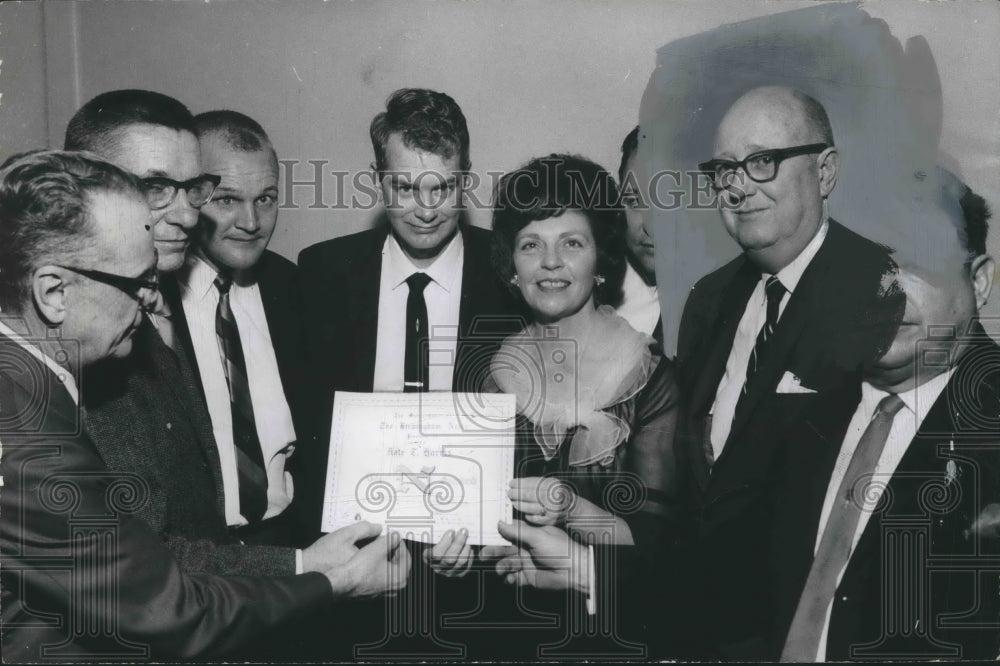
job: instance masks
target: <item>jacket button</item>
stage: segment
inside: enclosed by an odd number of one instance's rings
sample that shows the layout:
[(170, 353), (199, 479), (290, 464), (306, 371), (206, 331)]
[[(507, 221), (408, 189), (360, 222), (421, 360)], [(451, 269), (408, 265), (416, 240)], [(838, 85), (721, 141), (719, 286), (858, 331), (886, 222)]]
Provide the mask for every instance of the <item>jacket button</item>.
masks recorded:
[(170, 430), (171, 428), (172, 430), (172, 424), (171, 422), (167, 422), (166, 425), (166, 429)]
[(848, 596), (846, 595), (842, 595), (841, 598), (841, 602), (845, 602), (845, 604), (848, 600)]

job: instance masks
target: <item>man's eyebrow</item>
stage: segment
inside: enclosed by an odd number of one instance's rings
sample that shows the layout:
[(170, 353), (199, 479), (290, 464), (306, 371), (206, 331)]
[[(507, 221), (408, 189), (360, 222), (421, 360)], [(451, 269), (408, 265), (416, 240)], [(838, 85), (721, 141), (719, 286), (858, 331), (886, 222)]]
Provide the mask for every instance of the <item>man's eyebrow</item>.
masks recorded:
[(145, 178), (164, 178), (168, 179), (173, 180), (167, 173), (161, 170), (157, 169), (151, 169), (153, 170), (148, 170), (138, 177)]

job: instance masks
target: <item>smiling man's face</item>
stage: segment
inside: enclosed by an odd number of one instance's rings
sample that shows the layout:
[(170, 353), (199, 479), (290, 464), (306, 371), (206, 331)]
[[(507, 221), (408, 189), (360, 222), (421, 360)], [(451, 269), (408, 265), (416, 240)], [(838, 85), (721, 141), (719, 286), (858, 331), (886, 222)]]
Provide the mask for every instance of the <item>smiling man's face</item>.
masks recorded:
[(201, 209), (201, 220), (196, 233), (199, 253), (219, 271), (245, 271), (255, 265), (266, 248), (275, 229), (278, 212), (278, 164), (273, 150), (268, 146), (256, 151), (244, 151), (233, 148), (220, 133), (210, 133), (201, 138), (201, 155), (205, 172), (219, 175), (221, 180), (212, 197)]
[[(183, 182), (201, 175), (198, 140), (193, 133), (157, 125), (138, 123), (120, 129), (112, 146), (100, 156), (141, 178), (164, 177)], [(191, 234), (198, 221), (198, 210), (189, 203), (185, 192), (181, 189), (167, 206), (152, 211), (152, 225), (160, 272), (175, 271), (183, 265)]]
[[(775, 179), (765, 183), (754, 182), (740, 169), (732, 186), (720, 191), (722, 217), (728, 232), (753, 259), (759, 259), (769, 271), (777, 272), (797, 256), (815, 235), (822, 221), (822, 201), (833, 185), (821, 181), (817, 154), (806, 154), (785, 159), (780, 163)], [(735, 102), (721, 122), (715, 139), (714, 158), (739, 162), (754, 152), (791, 147), (821, 141), (807, 126), (801, 104), (787, 89), (765, 88), (752, 91)]]
[(389, 136), (386, 146), (385, 170), (381, 175), (381, 187), (388, 219), (394, 236), (401, 247), (412, 260), (429, 260), (437, 256), (456, 234), (461, 211), (460, 157), (457, 153), (448, 158), (407, 146), (398, 132)]

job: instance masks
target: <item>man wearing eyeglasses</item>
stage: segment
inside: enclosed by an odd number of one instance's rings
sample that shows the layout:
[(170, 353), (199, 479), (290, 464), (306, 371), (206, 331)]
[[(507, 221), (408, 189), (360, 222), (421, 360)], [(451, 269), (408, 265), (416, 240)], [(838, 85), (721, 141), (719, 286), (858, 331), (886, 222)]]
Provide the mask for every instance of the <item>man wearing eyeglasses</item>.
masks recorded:
[(320, 569), (342, 559), (344, 548), (355, 548), (325, 536), (303, 550), (283, 546), (247, 545), (227, 526), (222, 467), (210, 417), (191, 355), (174, 330), (184, 323), (177, 318), (182, 309), (175, 273), (184, 263), (193, 229), (198, 220), (198, 209), (209, 201), (221, 177), (202, 172), (193, 116), (183, 104), (162, 94), (141, 90), (119, 90), (98, 95), (79, 110), (70, 121), (65, 140), (66, 148), (91, 151), (138, 176), (152, 212), (152, 230), (157, 252), (157, 269), (161, 297), (135, 333), (136, 352), (126, 361), (89, 372), (83, 397), (86, 408), (85, 426), (110, 469), (138, 474), (150, 486), (150, 497), (138, 514), (162, 537), (186, 571), (249, 575), (287, 575)]
[(882, 276), (893, 268), (887, 251), (827, 217), (824, 202), (836, 185), (840, 161), (828, 115), (818, 101), (799, 91), (779, 86), (751, 89), (731, 105), (717, 127), (712, 160), (700, 165), (717, 190), (722, 220), (743, 254), (696, 283), (684, 308), (678, 340), (678, 377), (690, 400), (690, 428), (680, 443), (689, 462), (689, 501), (695, 535), (691, 570), (685, 571), (692, 631), (684, 637), (699, 657), (765, 659), (767, 586), (765, 573), (773, 562), (767, 538), (783, 529), (772, 520), (774, 502), (791, 505), (803, 513), (814, 507), (792, 495), (789, 488), (808, 487), (817, 460), (798, 451), (776, 450), (776, 435), (796, 420), (804, 407), (826, 399), (837, 386), (856, 380), (861, 362), (873, 360), (891, 337), (882, 328), (865, 329), (864, 316), (879, 301)]
[(144, 502), (156, 501), (157, 488), (135, 473), (111, 468), (102, 448), (93, 442), (88, 424), (81, 428), (80, 392), (90, 390), (80, 371), (129, 356), (144, 309), (155, 303), (155, 255), (147, 206), (133, 176), (109, 164), (79, 153), (39, 151), (13, 157), (0, 168), (0, 305), (0, 436), (3, 448), (0, 470), (5, 484), (0, 499), (0, 595), (2, 650), (5, 661), (146, 660), (230, 656), (250, 646), (266, 630), (322, 610), (334, 599), (370, 596), (405, 585), (410, 561), (397, 536), (380, 538), (359, 551), (352, 541), (378, 535), (379, 527), (363, 522), (339, 532), (345, 558), (331, 560), (323, 572), (294, 576), (225, 577), (186, 570), (144, 521), (136, 517)]

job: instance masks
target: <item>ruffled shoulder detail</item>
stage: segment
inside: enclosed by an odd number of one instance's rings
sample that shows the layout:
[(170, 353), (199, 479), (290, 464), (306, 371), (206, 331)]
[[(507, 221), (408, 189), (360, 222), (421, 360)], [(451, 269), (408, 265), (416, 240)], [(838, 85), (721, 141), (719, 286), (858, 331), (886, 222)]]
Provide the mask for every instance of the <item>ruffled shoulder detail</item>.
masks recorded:
[(506, 339), (491, 364), (491, 376), (501, 392), (515, 394), (518, 412), (533, 424), (535, 439), (547, 460), (555, 456), (570, 431), (575, 429), (569, 444), (569, 464), (573, 466), (597, 465), (608, 466), (614, 461), (616, 449), (631, 435), (631, 419), (623, 419), (615, 413), (626, 415), (631, 410), (609, 409), (633, 398), (648, 382), (660, 359), (651, 352), (652, 337), (636, 331), (609, 306), (601, 306), (588, 331), (578, 340), (564, 339), (549, 327), (541, 338), (524, 331)]

